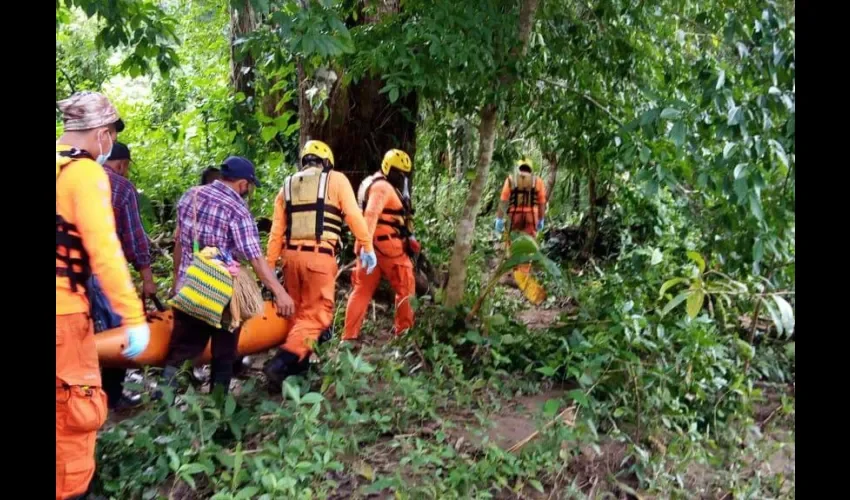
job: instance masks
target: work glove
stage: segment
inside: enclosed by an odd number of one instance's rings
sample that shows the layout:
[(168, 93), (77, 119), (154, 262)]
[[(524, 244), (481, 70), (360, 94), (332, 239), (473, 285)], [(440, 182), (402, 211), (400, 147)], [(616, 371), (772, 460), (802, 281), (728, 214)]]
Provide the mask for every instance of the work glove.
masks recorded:
[(495, 230), (497, 234), (501, 234), (504, 230), (505, 223), (503, 218), (496, 218), (495, 223)]
[(416, 255), (420, 254), (421, 249), (421, 245), (416, 239), (413, 235), (409, 239), (409, 243), (411, 251)]
[(150, 338), (150, 329), (146, 322), (142, 324), (129, 327), (127, 327), (126, 332), (128, 341), (128, 345), (122, 353), (127, 358), (133, 359), (140, 355), (147, 348)]
[(360, 256), (360, 260), (361, 264), (366, 270), (367, 275), (371, 274), (375, 268), (377, 264), (377, 259), (376, 255), (374, 251), (370, 252), (365, 251), (365, 249), (361, 249)]
[(541, 218), (538, 222), (537, 227), (537, 231), (542, 231), (544, 226), (544, 218)]

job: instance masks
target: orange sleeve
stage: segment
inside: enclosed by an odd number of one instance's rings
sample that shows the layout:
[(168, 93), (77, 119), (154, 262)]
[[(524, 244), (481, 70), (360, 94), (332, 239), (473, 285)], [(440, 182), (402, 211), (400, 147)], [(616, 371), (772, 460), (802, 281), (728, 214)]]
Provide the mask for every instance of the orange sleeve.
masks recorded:
[(537, 202), (540, 207), (545, 207), (547, 200), (547, 195), (545, 185), (542, 178), (537, 177), (536, 182), (536, 188), (535, 188), (537, 195)]
[(343, 212), (346, 222), (359, 245), (364, 248), (369, 252), (374, 252), (371, 234), (362, 214), (351, 185), (347, 178), (341, 173), (333, 171), (331, 175), (331, 184), (328, 188), (333, 188), (340, 206), (338, 208)]
[(275, 269), (277, 262), (281, 255), (284, 242), (284, 237), (286, 226), (285, 210), (283, 190), (281, 190), (275, 198), (272, 224), (268, 241), (267, 258), (267, 262), (272, 269)]
[(111, 189), (107, 174), (95, 161), (85, 161), (67, 172), (73, 209), (73, 218), (90, 259), (92, 270), (97, 277), (107, 298), (116, 313), (122, 317), (125, 325), (131, 326), (145, 323), (144, 309), (133, 285), (126, 260), (117, 236), (111, 202)]
[(510, 200), (511, 189), (510, 178), (506, 178), (501, 192), (500, 199), (501, 201), (506, 202)]
[(386, 182), (377, 182), (372, 184), (369, 194), (369, 200), (364, 212), (365, 221), (370, 235), (374, 236), (379, 218), (384, 209), (389, 198), (391, 186)]

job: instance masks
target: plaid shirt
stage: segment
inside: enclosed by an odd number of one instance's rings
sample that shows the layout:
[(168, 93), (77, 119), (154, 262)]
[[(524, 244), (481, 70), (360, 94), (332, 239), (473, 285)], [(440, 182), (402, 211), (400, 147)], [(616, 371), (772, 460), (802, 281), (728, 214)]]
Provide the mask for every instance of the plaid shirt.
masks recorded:
[(215, 181), (211, 184), (192, 188), (183, 195), (178, 203), (179, 238), (182, 247), (181, 262), (177, 278), (177, 287), (181, 287), (186, 271), (193, 260), (193, 198), (196, 198), (199, 249), (206, 247), (214, 247), (228, 251), (237, 259), (251, 260), (263, 257), (257, 226), (244, 201), (233, 189), (220, 181)]
[(135, 188), (129, 180), (119, 175), (108, 167), (104, 167), (110, 181), (112, 193), (111, 197), (117, 234), (119, 238), (126, 260), (132, 264), (137, 271), (151, 266), (151, 257), (149, 241), (141, 222), (138, 204), (138, 196)]

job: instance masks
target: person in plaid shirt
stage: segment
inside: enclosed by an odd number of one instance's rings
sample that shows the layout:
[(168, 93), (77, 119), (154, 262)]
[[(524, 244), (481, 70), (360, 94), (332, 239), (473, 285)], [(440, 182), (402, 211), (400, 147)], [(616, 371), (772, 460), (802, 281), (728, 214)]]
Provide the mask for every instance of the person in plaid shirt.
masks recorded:
[[(183, 195), (178, 203), (178, 239), (181, 253), (179, 266), (176, 271), (174, 291), (178, 291), (192, 262), (193, 236), (197, 232), (198, 248), (213, 247), (231, 253), (236, 259), (249, 261), (261, 281), (274, 295), (278, 314), (288, 317), (294, 312), (293, 302), (264, 259), (257, 227), (244, 199), (259, 185), (251, 161), (241, 157), (228, 157), (221, 167), (221, 179), (206, 185), (193, 187)], [(174, 387), (177, 370), (185, 361), (193, 359), (202, 353), (208, 341), (212, 338), (211, 386), (221, 386), (224, 392), (228, 391), (236, 359), (239, 330), (231, 333), (225, 329), (218, 329), (178, 310), (174, 310), (174, 325), (164, 371), (165, 380)]]
[[(137, 190), (128, 177), (131, 159), (129, 147), (116, 141), (104, 166), (111, 185), (111, 198), (115, 221), (116, 230), (125, 258), (141, 274), (143, 285), (143, 296), (154, 297), (157, 291), (151, 269), (151, 257), (149, 240), (142, 224), (139, 211)], [(107, 395), (109, 409), (120, 410), (138, 405), (141, 399), (138, 394), (127, 398), (123, 392), (127, 369), (103, 366), (101, 371), (103, 388)]]

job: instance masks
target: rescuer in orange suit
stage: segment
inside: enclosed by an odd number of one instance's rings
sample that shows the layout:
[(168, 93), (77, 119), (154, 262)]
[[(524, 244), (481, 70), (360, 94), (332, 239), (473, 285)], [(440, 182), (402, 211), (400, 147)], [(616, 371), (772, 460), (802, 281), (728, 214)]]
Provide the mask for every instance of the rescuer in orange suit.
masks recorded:
[(106, 97), (98, 93), (82, 92), (56, 104), (63, 114), (64, 132), (57, 142), (56, 153), (56, 500), (80, 497), (87, 491), (95, 470), (95, 444), (97, 432), (107, 417), (107, 400), (101, 385), (98, 359), (85, 284), (95, 274), (115, 312), (122, 317), (128, 338), (124, 356), (131, 358), (138, 356), (147, 346), (150, 334), (142, 304), (135, 291), (124, 255), (116, 233), (109, 180), (102, 166), (109, 156), (117, 135), (124, 125), (115, 109)]
[(301, 152), (301, 168), (297, 173), (287, 177), (276, 199), (268, 246), (267, 261), (273, 269), (279, 258), (283, 258), (284, 287), (295, 303), (295, 311), (290, 332), (280, 350), (263, 369), (270, 383), (278, 387), (286, 377), (304, 372), (310, 366), (308, 357), (321, 334), (329, 330), (333, 322), (337, 265), (335, 258), (344, 220), (350, 228), (360, 249), (360, 261), (370, 274), (378, 263), (368, 229), (356, 200), (352, 187), (345, 175), (334, 170), (334, 156), (329, 146), (321, 141), (309, 140)]
[(373, 237), (374, 246), (380, 257), (378, 264), (380, 271), (369, 275), (362, 265), (357, 265), (352, 275), (353, 290), (347, 303), (343, 341), (357, 340), (370, 302), (383, 276), (389, 281), (395, 293), (395, 309), (394, 335), (400, 336), (413, 326), (414, 315), (410, 300), (415, 293), (415, 280), (410, 254), (419, 254), (420, 246), (412, 232), (412, 211), (408, 185), (412, 164), (409, 154), (394, 148), (385, 154), (380, 171), (366, 178), (358, 188), (358, 201), (363, 208), (366, 222)]
[(509, 232), (519, 231), (524, 232), (534, 238), (543, 229), (546, 210), (546, 190), (542, 179), (534, 174), (531, 160), (524, 159), (517, 162), (517, 167), (514, 173), (505, 180), (500, 198), (495, 227), (497, 234), (501, 234), (505, 227), (504, 215), (506, 211), (510, 219)]

